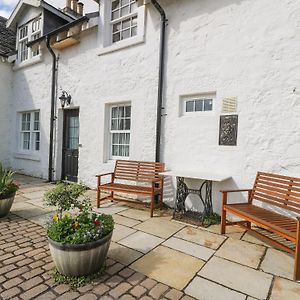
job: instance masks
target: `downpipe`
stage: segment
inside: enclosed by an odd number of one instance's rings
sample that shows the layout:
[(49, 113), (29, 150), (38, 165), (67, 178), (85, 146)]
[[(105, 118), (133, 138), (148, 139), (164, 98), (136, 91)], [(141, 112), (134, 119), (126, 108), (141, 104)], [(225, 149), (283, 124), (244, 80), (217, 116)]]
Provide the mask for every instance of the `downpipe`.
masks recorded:
[(165, 58), (166, 31), (167, 20), (166, 15), (164, 10), (159, 3), (155, 0), (151, 0), (151, 2), (156, 9), (159, 13), (161, 17), (160, 43), (159, 60), (159, 76), (158, 87), (157, 110), (156, 133), (156, 140), (155, 161), (160, 163), (161, 139), (162, 116), (163, 102), (164, 80)]
[(49, 148), (48, 169), (48, 181), (51, 182), (53, 181), (53, 142), (54, 132), (55, 112), (55, 103), (56, 83), (56, 74), (57, 68), (56, 66), (57, 62), (57, 58), (55, 53), (51, 47), (50, 44), (50, 36), (46, 36), (46, 42), (47, 48), (50, 53), (52, 57), (52, 71), (51, 92), (51, 102), (50, 123), (50, 127)]

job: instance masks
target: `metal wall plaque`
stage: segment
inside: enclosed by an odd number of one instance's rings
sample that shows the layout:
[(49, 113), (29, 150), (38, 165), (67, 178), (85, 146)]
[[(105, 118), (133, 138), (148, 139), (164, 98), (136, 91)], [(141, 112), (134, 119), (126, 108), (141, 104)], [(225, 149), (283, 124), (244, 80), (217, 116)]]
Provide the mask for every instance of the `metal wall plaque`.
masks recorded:
[(230, 146), (236, 146), (237, 144), (237, 140), (238, 120), (238, 115), (223, 115), (225, 116), (220, 116), (220, 120), (219, 139), (219, 145)]

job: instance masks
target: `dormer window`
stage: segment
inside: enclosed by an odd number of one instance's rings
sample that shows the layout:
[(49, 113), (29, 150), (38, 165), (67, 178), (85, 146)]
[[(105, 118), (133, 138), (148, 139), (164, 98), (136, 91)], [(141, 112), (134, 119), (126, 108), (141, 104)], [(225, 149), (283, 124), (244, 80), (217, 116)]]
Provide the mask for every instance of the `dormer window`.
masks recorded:
[(19, 28), (19, 33), (18, 52), (19, 62), (23, 62), (36, 56), (40, 54), (40, 50), (38, 49), (32, 50), (27, 47), (27, 43), (34, 40), (38, 39), (41, 35), (41, 17), (39, 17), (35, 19), (24, 25)]
[(111, 7), (111, 15), (112, 37), (112, 41), (113, 43), (132, 37), (137, 35), (137, 5), (135, 0), (113, 0)]

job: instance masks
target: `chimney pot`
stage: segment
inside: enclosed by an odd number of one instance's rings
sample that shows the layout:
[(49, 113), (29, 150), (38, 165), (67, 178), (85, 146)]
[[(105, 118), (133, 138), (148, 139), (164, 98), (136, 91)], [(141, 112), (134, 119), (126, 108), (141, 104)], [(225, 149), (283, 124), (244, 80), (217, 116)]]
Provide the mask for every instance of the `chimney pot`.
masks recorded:
[(78, 15), (83, 16), (83, 12), (84, 4), (82, 2), (78, 2), (80, 3), (77, 3), (77, 11)]
[(71, 0), (66, 0), (66, 7), (67, 9), (71, 9)]
[(72, 1), (71, 4), (72, 2), (71, 10), (76, 13), (77, 13), (77, 6), (78, 0), (70, 0)]

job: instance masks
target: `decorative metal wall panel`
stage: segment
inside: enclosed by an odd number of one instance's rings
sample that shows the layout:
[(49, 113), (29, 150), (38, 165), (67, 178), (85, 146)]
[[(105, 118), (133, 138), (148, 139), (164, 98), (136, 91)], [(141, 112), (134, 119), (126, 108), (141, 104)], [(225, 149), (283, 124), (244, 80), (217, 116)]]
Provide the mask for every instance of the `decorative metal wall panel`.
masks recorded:
[(235, 146), (237, 145), (237, 141), (238, 121), (238, 115), (223, 115), (225, 116), (220, 116), (220, 120), (219, 141), (219, 145), (230, 146)]

